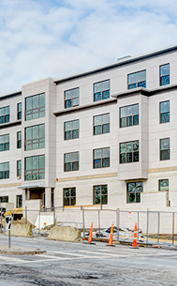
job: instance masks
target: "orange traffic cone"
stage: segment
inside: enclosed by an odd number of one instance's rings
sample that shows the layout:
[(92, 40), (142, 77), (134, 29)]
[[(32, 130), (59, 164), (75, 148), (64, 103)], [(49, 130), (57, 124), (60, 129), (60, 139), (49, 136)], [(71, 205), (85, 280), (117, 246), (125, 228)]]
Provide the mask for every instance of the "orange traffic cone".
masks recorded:
[(115, 245), (113, 245), (113, 236), (114, 224), (112, 224), (110, 233), (109, 244), (106, 246), (111, 246), (115, 247)]
[(93, 221), (91, 224), (89, 236), (88, 241), (86, 242), (83, 241), (83, 243), (94, 244), (96, 244), (92, 242), (92, 238), (93, 228)]
[(134, 237), (132, 247), (130, 248), (134, 248), (137, 249), (138, 248), (137, 245), (137, 223), (135, 223), (134, 233)]

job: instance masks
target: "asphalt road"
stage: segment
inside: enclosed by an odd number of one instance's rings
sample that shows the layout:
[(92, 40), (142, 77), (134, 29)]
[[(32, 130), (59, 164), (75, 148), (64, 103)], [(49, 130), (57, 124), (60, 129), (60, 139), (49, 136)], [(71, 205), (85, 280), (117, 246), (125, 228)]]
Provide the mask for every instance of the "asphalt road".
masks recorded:
[[(116, 247), (107, 247), (105, 243), (97, 243), (94, 245), (67, 243), (55, 241), (48, 241), (45, 237), (25, 238), (20, 238), (12, 237), (12, 245), (44, 249), (48, 253), (37, 255), (6, 255), (0, 254), (0, 286), (12, 285), (17, 286), (41, 285), (60, 286), (79, 285), (87, 286), (98, 285), (102, 286), (106, 285), (136, 286), (157, 285), (177, 285), (177, 250), (172, 250), (145, 248), (133, 249), (127, 246), (116, 245)], [(0, 233), (0, 244), (8, 244), (8, 238)]]

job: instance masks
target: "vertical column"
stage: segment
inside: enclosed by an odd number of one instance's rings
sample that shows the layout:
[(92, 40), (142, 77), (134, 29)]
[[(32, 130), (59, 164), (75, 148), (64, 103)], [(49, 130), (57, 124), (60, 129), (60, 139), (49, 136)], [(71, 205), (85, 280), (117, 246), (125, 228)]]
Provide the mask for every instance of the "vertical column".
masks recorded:
[(45, 208), (51, 208), (51, 188), (45, 188)]
[(31, 190), (27, 189), (27, 198), (25, 199), (30, 200), (30, 191)]
[(22, 201), (23, 203), (26, 199), (26, 190), (24, 188), (22, 191)]

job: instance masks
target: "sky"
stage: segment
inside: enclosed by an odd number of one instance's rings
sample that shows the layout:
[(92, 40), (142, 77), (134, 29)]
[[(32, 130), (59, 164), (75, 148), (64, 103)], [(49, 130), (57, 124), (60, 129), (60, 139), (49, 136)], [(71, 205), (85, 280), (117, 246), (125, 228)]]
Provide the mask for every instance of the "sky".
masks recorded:
[(133, 56), (169, 46), (177, 44), (177, 8), (176, 0), (75, 0), (0, 0), (0, 95), (7, 94), (21, 89), (23, 84), (49, 76), (58, 78), (114, 62), (120, 57), (128, 55)]

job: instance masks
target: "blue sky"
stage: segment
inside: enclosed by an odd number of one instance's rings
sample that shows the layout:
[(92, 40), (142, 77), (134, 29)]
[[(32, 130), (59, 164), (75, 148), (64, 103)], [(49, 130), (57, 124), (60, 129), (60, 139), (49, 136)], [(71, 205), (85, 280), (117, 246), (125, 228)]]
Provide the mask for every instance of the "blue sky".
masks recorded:
[(177, 44), (177, 17), (176, 0), (168, 0), (168, 2), (163, 0), (99, 0), (33, 0), (0, 0), (0, 79), (1, 95), (21, 89), (22, 84), (48, 76), (57, 78), (113, 62), (118, 58), (127, 55), (136, 55), (175, 44)]

